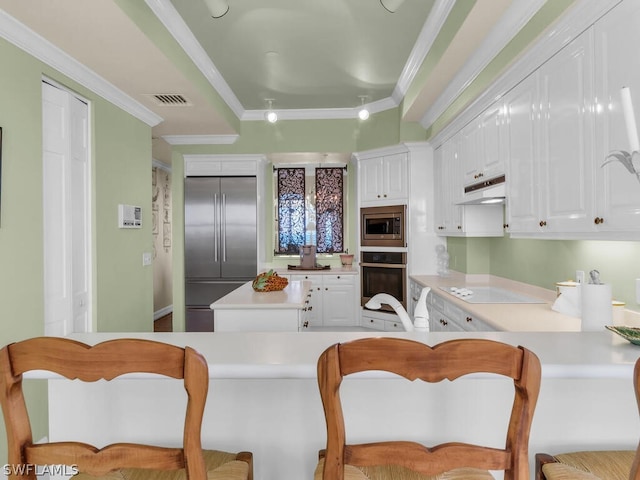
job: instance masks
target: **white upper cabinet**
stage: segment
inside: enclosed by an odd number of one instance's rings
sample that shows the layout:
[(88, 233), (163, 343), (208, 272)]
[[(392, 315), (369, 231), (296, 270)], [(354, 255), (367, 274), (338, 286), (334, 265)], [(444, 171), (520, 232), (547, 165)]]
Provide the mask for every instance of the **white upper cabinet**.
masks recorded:
[[(624, 1), (595, 24), (595, 78), (597, 105), (596, 125), (597, 141), (595, 167), (597, 187), (595, 193), (596, 203), (594, 220), (599, 231), (626, 232), (636, 232), (640, 230), (640, 180), (619, 161), (614, 161), (602, 166), (609, 152), (618, 150), (629, 151), (630, 146), (621, 103), (621, 87), (629, 87), (636, 119), (640, 123), (640, 73), (637, 48), (640, 43), (640, 1)], [(640, 165), (635, 166), (640, 171)]]
[(481, 149), (480, 134), (480, 126), (477, 119), (464, 126), (456, 136), (459, 147), (457, 153), (458, 159), (462, 173), (463, 181), (464, 185), (476, 183), (481, 176), (483, 154)]
[(359, 164), (360, 172), (360, 184), (361, 194), (360, 201), (362, 206), (389, 205), (407, 203), (408, 199), (408, 154), (403, 152), (362, 159)]
[(436, 233), (440, 236), (456, 236), (473, 237), (500, 236), (504, 235), (503, 226), (503, 205), (460, 205), (464, 195), (463, 178), (461, 173), (462, 163), (459, 158), (459, 152), (466, 147), (464, 143), (469, 138), (459, 133), (440, 147), (434, 153), (435, 202), (436, 222)]
[(592, 32), (588, 30), (558, 53), (504, 97), (507, 115), (508, 193), (507, 223), (509, 233), (538, 233), (559, 236), (576, 232), (589, 232), (593, 230), (593, 192), (595, 177), (593, 154), (594, 150)]
[(587, 232), (593, 229), (593, 189), (595, 174), (593, 156), (595, 146), (593, 120), (593, 63), (592, 30), (590, 29), (568, 45), (540, 68), (540, 132), (539, 179), (538, 186), (541, 192), (539, 216), (543, 231), (560, 232)]
[(504, 109), (506, 117), (505, 126), (506, 145), (508, 162), (506, 175), (507, 199), (506, 211), (507, 219), (507, 231), (522, 232), (538, 232), (538, 212), (539, 194), (537, 183), (538, 134), (537, 129), (538, 74), (534, 73), (519, 84), (504, 97)]
[(503, 102), (497, 102), (484, 113), (480, 118), (480, 133), (481, 151), (483, 152), (482, 161), (481, 178), (488, 179), (494, 178), (505, 173), (506, 143), (504, 125), (505, 120)]
[(459, 155), (463, 172), (463, 181), (465, 186), (475, 184), (479, 182), (497, 177), (505, 173), (505, 144), (503, 123), (504, 119), (502, 102), (498, 102), (472, 121), (459, 132), (460, 150)]
[(457, 161), (455, 148), (456, 140), (444, 144), (434, 152), (434, 161), (436, 233), (441, 236), (451, 236), (461, 233), (462, 225), (462, 207), (456, 204), (460, 199), (462, 195), (462, 178), (460, 174), (459, 164)]

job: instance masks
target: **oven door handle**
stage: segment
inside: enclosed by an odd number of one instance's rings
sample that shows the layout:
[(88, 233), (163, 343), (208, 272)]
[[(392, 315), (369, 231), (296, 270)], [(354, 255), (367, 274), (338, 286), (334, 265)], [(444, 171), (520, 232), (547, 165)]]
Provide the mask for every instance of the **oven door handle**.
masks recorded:
[(362, 263), (361, 261), (360, 266), (363, 267), (367, 267), (388, 268), (394, 268), (401, 269), (406, 268), (406, 264), (395, 264), (373, 263)]

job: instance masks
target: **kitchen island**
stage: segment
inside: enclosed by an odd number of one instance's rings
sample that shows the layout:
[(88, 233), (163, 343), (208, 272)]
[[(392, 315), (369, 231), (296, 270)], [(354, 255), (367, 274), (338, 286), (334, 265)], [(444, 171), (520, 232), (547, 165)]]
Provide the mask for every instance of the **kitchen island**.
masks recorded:
[(309, 301), (311, 282), (305, 281), (290, 281), (282, 291), (260, 292), (253, 291), (252, 282), (248, 282), (211, 304), (210, 308), (214, 311), (214, 332), (271, 331), (281, 331), (296, 332), (305, 328), (305, 312)]
[[(282, 480), (312, 478), (318, 451), (325, 445), (325, 424), (316, 378), (316, 361), (321, 352), (333, 343), (380, 335), (411, 339), (431, 345), (454, 338), (488, 338), (529, 348), (539, 356), (542, 364), (542, 386), (531, 433), (530, 462), (537, 451), (555, 452), (580, 449), (618, 448), (635, 449), (640, 433), (640, 424), (633, 388), (632, 375), (634, 363), (640, 355), (640, 349), (607, 331), (597, 332), (476, 332), (472, 333), (396, 332), (349, 333), (319, 332), (309, 335), (294, 333), (112, 333), (72, 334), (71, 338), (91, 344), (118, 337), (148, 338), (182, 346), (189, 345), (203, 353), (207, 360), (211, 379), (202, 432), (203, 446), (234, 451), (251, 450), (254, 454), (256, 480)], [(382, 421), (382, 430), (399, 437), (432, 443), (453, 437), (463, 442), (480, 438), (499, 444), (504, 441), (494, 424), (507, 420), (506, 403), (496, 400), (495, 392), (513, 391), (510, 383), (473, 375), (455, 384), (455, 392), (447, 382), (435, 385), (405, 382), (382, 372), (344, 379), (342, 395), (349, 439), (355, 441), (377, 441), (375, 423), (365, 416), (365, 412)], [(60, 440), (72, 434), (100, 446), (113, 441), (117, 429), (143, 420), (143, 428), (130, 429), (126, 434), (131, 440), (178, 444), (181, 440), (182, 415), (173, 414), (185, 405), (185, 394), (180, 382), (145, 375), (88, 385), (52, 377), (43, 372), (34, 372), (30, 377), (49, 378), (49, 433), (51, 440)], [(483, 411), (480, 423), (469, 423), (466, 412)]]

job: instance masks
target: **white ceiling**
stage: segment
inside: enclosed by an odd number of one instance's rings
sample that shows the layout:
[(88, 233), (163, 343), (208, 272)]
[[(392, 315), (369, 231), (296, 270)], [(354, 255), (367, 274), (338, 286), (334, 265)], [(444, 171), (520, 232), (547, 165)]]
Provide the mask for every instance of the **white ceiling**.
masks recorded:
[[(362, 95), (373, 112), (394, 108), (404, 100), (403, 120), (425, 122), (438, 116), (543, 5), (545, 0), (441, 0), (405, 0), (394, 14), (387, 12), (378, 0), (229, 0), (229, 12), (218, 20), (211, 17), (203, 0), (132, 0), (0, 0), (0, 13), (34, 31), (163, 120), (153, 127), (153, 136), (228, 135), (237, 133), (229, 117), (230, 113), (240, 120), (261, 120), (269, 97), (283, 118), (355, 118)], [(448, 15), (464, 5), (474, 5), (459, 29), (444, 43)], [(159, 106), (150, 94), (182, 94), (189, 102), (189, 106)], [(168, 39), (175, 38), (186, 53), (179, 59)]]

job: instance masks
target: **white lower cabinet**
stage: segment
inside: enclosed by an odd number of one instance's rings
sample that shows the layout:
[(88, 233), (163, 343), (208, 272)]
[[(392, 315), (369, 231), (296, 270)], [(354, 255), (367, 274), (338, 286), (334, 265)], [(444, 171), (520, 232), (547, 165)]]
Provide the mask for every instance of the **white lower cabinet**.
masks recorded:
[(398, 316), (392, 313), (387, 313), (363, 309), (361, 317), (361, 326), (367, 328), (379, 331), (393, 331), (404, 332), (405, 329)]
[(357, 304), (355, 279), (355, 275), (322, 275), (322, 310), (323, 326), (327, 327), (336, 326), (353, 326), (358, 325), (358, 320), (356, 306)]
[(358, 325), (357, 308), (356, 281), (357, 275), (349, 274), (293, 274), (288, 277), (293, 281), (310, 281), (312, 285), (309, 301), (302, 326), (310, 327), (353, 326)]
[(462, 309), (438, 295), (430, 292), (428, 296), (427, 304), (429, 313), (429, 325), (430, 331), (471, 331), (495, 331), (496, 329), (472, 314)]

